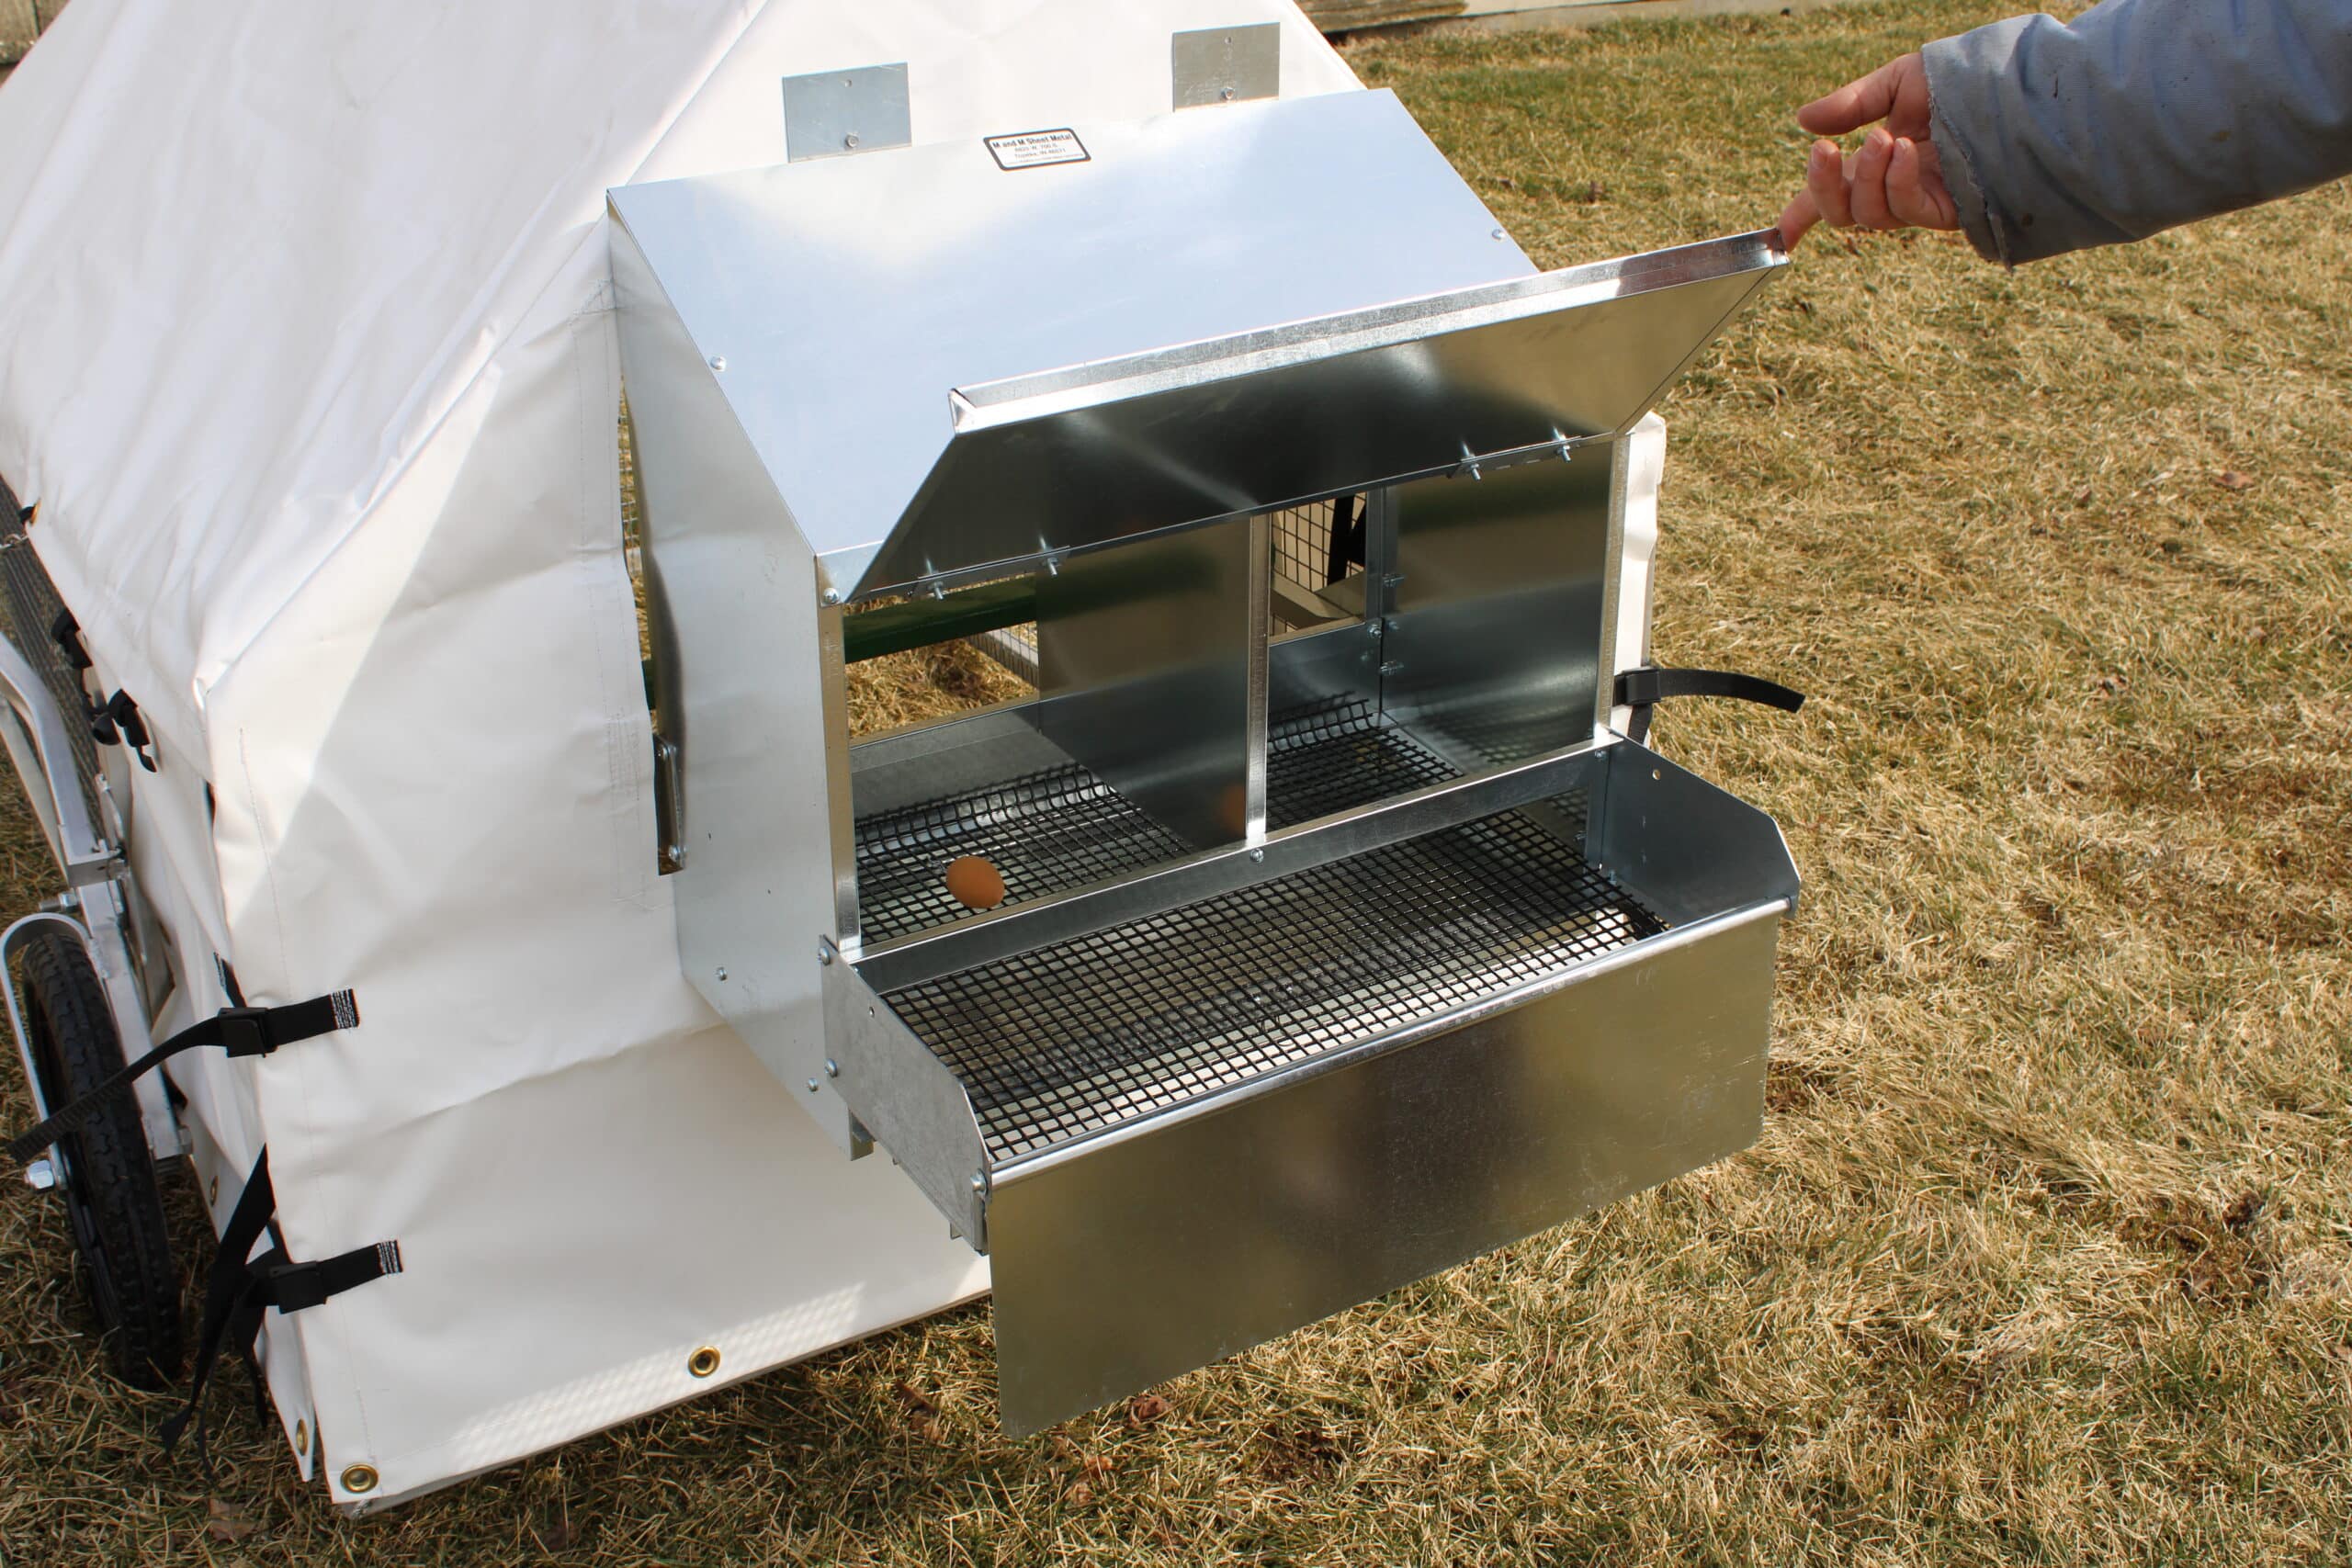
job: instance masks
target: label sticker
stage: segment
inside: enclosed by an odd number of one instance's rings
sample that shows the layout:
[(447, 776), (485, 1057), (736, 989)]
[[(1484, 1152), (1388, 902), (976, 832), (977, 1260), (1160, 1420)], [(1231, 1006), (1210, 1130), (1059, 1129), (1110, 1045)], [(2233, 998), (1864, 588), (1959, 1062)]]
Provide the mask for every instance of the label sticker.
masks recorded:
[(1072, 129), (1060, 129), (986, 138), (986, 144), (1001, 170), (1009, 171), (1091, 161), (1091, 156)]

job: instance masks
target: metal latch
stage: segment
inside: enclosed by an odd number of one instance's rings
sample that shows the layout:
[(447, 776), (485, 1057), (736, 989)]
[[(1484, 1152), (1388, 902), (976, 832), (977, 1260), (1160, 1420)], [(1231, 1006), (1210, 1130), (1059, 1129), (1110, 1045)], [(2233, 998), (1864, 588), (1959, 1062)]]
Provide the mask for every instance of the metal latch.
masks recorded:
[(1172, 48), (1173, 107), (1180, 109), (1278, 96), (1280, 87), (1281, 23), (1268, 23), (1245, 27), (1205, 29), (1174, 33)]
[(909, 146), (912, 140), (908, 64), (900, 62), (783, 78), (782, 85), (788, 163)]

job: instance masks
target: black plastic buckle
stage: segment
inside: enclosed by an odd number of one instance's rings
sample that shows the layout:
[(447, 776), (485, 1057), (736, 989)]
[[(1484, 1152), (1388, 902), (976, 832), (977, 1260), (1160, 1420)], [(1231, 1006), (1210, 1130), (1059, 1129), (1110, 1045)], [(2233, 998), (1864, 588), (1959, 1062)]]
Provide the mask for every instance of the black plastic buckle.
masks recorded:
[(266, 1055), (277, 1047), (268, 1027), (268, 1009), (247, 1007), (224, 1008), (217, 1016), (221, 1044), (230, 1058)]
[(1664, 689), (1663, 672), (1657, 666), (1645, 666), (1623, 671), (1618, 675), (1616, 697), (1619, 704), (1635, 707), (1652, 706), (1663, 700)]
[(282, 1313), (293, 1313), (323, 1304), (331, 1293), (327, 1288), (322, 1266), (318, 1263), (282, 1263), (267, 1269), (264, 1274), (268, 1299)]

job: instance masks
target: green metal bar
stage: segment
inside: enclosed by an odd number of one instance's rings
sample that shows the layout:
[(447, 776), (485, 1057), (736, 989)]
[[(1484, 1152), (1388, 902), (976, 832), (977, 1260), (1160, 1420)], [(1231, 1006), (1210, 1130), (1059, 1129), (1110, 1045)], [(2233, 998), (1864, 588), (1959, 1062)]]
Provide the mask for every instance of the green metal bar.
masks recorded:
[(1014, 580), (958, 591), (940, 599), (914, 600), (851, 614), (843, 619), (844, 662), (854, 663), (1024, 624), (1036, 620), (1035, 588), (1029, 580)]

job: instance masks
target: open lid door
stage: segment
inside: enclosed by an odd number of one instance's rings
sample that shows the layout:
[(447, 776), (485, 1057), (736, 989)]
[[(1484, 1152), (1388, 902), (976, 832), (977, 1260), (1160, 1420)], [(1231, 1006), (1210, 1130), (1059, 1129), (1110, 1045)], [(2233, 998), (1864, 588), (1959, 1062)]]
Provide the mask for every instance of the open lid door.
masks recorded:
[(1189, 111), (1135, 124), (903, 149), (612, 192), (623, 310), (669, 310), (692, 339), (834, 593), (846, 600), (974, 579), (1143, 534), (1458, 468), (1476, 468), (1615, 434), (1635, 421), (1786, 254), (1771, 231), (1540, 275), (1389, 93), (1367, 93)]

